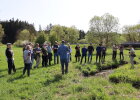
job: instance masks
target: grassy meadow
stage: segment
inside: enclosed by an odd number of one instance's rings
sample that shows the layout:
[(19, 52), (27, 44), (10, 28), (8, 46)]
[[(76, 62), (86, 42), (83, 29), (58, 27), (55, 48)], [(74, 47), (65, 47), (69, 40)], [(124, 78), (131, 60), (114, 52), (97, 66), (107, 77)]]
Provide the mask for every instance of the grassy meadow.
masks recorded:
[[(91, 63), (89, 64), (83, 64), (81, 65), (77, 62), (76, 64), (74, 56), (75, 52), (74, 48), (75, 46), (73, 44), (72, 49), (73, 47), (72, 54), (72, 62), (69, 63), (69, 73), (65, 75), (61, 75), (61, 69), (60, 64), (54, 65), (48, 67), (42, 68), (40, 63), (40, 65), (38, 69), (32, 69), (31, 72), (31, 76), (29, 77), (26, 76), (28, 75), (22, 76), (23, 65), (22, 48), (17, 47), (13, 47), (14, 52), (15, 64), (17, 71), (18, 72), (11, 74), (13, 75), (8, 75), (7, 68), (7, 64), (5, 54), (5, 50), (6, 46), (0, 46), (0, 100), (21, 100), (19, 99), (26, 100), (140, 100), (140, 63), (139, 65), (140, 50), (136, 50), (136, 55), (137, 55), (135, 59), (138, 63), (136, 64), (134, 69), (130, 69), (130, 63), (124, 65), (120, 65), (119, 67), (115, 69), (105, 70), (101, 71), (101, 69), (105, 66), (114, 65), (119, 63), (119, 54), (117, 57), (117, 61), (113, 62), (112, 61), (112, 50), (107, 48), (107, 52), (106, 61), (104, 64), (100, 64), (100, 66), (95, 64), (95, 50), (94, 52), (93, 59)], [(126, 50), (125, 50), (124, 54), (125, 59), (124, 60), (129, 62), (128, 52), (130, 51)], [(90, 73), (98, 72), (100, 69), (100, 72), (95, 75)], [(88, 73), (88, 76), (84, 77), (84, 73)], [(52, 63), (53, 65), (53, 60)]]

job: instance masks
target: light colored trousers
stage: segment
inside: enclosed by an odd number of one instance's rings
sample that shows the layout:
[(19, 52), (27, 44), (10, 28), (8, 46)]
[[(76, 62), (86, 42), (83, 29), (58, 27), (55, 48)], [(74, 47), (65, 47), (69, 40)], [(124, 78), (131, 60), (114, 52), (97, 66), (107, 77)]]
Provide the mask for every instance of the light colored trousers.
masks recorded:
[(37, 56), (36, 63), (36, 67), (35, 65), (36, 69), (39, 65), (41, 60), (41, 57)]
[(131, 68), (134, 68), (134, 57), (130, 56), (130, 58)]

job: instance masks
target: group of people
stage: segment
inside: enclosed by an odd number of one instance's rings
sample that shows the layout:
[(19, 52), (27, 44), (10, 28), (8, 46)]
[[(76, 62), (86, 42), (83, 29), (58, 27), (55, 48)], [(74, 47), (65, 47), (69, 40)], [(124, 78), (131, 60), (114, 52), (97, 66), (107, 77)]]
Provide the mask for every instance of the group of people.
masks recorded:
[[(62, 75), (68, 73), (68, 64), (72, 59), (71, 55), (72, 49), (69, 43), (66, 47), (64, 39), (63, 41), (62, 39), (62, 43), (60, 45), (56, 40), (55, 43), (52, 47), (51, 43), (45, 43), (40, 47), (41, 46), (37, 43), (36, 42), (35, 46), (31, 43), (24, 45), (23, 50), (23, 57), (24, 63), (23, 76), (27, 70), (27, 75), (30, 76), (30, 69), (32, 69), (33, 67), (34, 61), (36, 62), (34, 67), (35, 69), (36, 67), (37, 69), (41, 62), (41, 56), (42, 58), (42, 67), (46, 67), (50, 65), (51, 65), (52, 59), (53, 56), (54, 58), (54, 64), (59, 64), (59, 60), (61, 64)], [(92, 62), (92, 58), (94, 50), (92, 43), (91, 42), (87, 48), (85, 45), (84, 45), (81, 49), (79, 44), (76, 45), (75, 50), (75, 56), (76, 62), (80, 62), (81, 65), (83, 61), (83, 57), (85, 60), (85, 64), (87, 61), (87, 54), (88, 56), (88, 61), (89, 63)], [(7, 48), (5, 52), (7, 58), (8, 66), (8, 73), (11, 74), (12, 69), (15, 73), (16, 71), (16, 69), (14, 63), (14, 54), (12, 49), (12, 45), (11, 43), (7, 43)], [(105, 61), (106, 53), (107, 49), (105, 45), (99, 44), (96, 48), (96, 63), (100, 63), (102, 61), (100, 60)], [(124, 47), (121, 45), (117, 46), (115, 43), (112, 48), (113, 53), (112, 54), (112, 60), (115, 60), (117, 55), (117, 49), (119, 49), (120, 53), (120, 60), (124, 60), (124, 53), (123, 55)], [(130, 50), (129, 54), (130, 60), (132, 67), (133, 69), (134, 67), (134, 57), (136, 56), (134, 50), (135, 49), (131, 46), (130, 45)], [(82, 55), (81, 53), (82, 51)]]
[[(88, 56), (88, 62), (89, 64), (92, 60), (93, 52), (94, 52), (94, 48), (91, 42), (90, 45), (86, 48), (85, 44), (81, 50), (79, 44), (76, 45), (75, 49), (76, 51), (75, 56), (76, 62), (80, 62), (81, 65), (84, 57), (85, 59), (85, 64), (87, 61), (87, 54)], [(99, 44), (96, 48), (96, 63), (100, 63), (102, 59), (102, 63), (103, 62), (105, 61), (106, 53), (107, 49), (105, 45)], [(112, 47), (112, 60), (116, 60), (117, 54), (118, 49), (119, 51), (120, 61), (123, 61), (124, 59), (124, 46), (122, 45), (117, 45), (115, 43)], [(134, 58), (136, 55), (133, 47), (130, 45), (129, 48), (130, 46), (129, 56), (130, 58), (131, 68), (134, 68)], [(82, 55), (81, 53), (82, 51)]]
[[(51, 63), (53, 55), (54, 53), (54, 64), (59, 64), (59, 57), (60, 59), (60, 60), (62, 68), (62, 74), (68, 73), (68, 64), (71, 60), (71, 51), (72, 51), (69, 43), (67, 47), (65, 44), (65, 41), (63, 40), (60, 46), (56, 40), (55, 43), (52, 47), (51, 44), (52, 43), (46, 43), (41, 46), (37, 43), (36, 43), (34, 48), (34, 45), (31, 43), (25, 44), (23, 48), (23, 57), (24, 63), (23, 76), (27, 70), (27, 75), (30, 76), (30, 69), (32, 69), (33, 68), (34, 60), (36, 63), (34, 67), (35, 68), (38, 68), (39, 64), (40, 66), (41, 60), (41, 55), (42, 57), (42, 67), (46, 67), (50, 65), (51, 65)], [(7, 58), (8, 66), (8, 73), (11, 74), (12, 70), (15, 72), (16, 72), (16, 69), (14, 63), (14, 54), (12, 49), (12, 45), (11, 43), (7, 43), (7, 48), (5, 52)]]
[[(92, 43), (90, 43), (90, 45), (86, 48), (85, 44), (81, 50), (80, 49), (80, 47), (78, 43), (77, 46), (75, 48), (76, 52), (75, 56), (76, 60), (76, 63), (78, 61), (79, 62), (80, 61), (81, 65), (84, 57), (85, 59), (85, 64), (87, 60), (86, 61), (87, 57), (88, 54), (88, 62), (91, 62), (92, 61), (92, 57), (94, 50), (94, 46), (93, 48)], [(100, 64), (101, 60), (104, 61), (105, 61), (106, 53), (107, 48), (106, 47), (105, 45), (99, 44), (96, 48), (96, 63), (99, 62)], [(117, 49), (121, 50), (120, 51), (120, 60), (124, 60), (124, 56), (123, 53), (124, 47), (122, 45), (118, 46), (115, 44), (115, 46), (114, 44), (112, 48), (113, 52), (112, 55), (112, 59), (115, 60), (117, 55)], [(82, 54), (81, 56), (80, 50), (82, 53)], [(81, 57), (81, 61), (80, 59)]]

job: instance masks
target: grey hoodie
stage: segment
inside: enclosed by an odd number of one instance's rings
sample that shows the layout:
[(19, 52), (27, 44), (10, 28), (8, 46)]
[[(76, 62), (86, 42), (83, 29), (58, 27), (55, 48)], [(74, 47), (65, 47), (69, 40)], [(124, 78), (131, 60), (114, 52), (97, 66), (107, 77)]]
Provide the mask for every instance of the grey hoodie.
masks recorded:
[(24, 53), (24, 63), (28, 64), (31, 63), (32, 63), (31, 58), (31, 51), (29, 50), (25, 50)]

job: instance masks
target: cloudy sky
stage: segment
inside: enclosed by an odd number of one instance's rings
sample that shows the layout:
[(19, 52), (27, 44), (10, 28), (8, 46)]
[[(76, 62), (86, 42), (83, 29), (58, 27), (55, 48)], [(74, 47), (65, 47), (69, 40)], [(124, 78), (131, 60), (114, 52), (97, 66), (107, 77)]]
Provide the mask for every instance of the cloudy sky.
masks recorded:
[(127, 25), (131, 25), (140, 23), (140, 0), (0, 0), (0, 20), (8, 20), (12, 18), (19, 19), (25, 21), (25, 20), (29, 22), (30, 23), (34, 23), (37, 30), (38, 30), (38, 26), (41, 25), (43, 29), (44, 28), (50, 23), (54, 24), (58, 24), (62, 25), (69, 26), (75, 25), (78, 29), (82, 29), (86, 31), (89, 29), (89, 20), (96, 15), (99, 16), (103, 15), (105, 13), (109, 13), (113, 15), (114, 16), (119, 18), (120, 26)]

